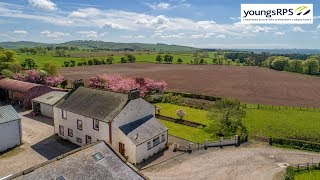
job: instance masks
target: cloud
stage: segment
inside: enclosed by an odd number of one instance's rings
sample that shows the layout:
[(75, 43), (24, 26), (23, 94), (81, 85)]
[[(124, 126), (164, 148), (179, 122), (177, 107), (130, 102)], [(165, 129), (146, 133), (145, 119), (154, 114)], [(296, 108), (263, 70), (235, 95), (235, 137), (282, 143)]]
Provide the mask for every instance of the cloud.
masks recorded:
[(29, 33), (27, 31), (23, 30), (14, 30), (13, 33), (15, 34), (26, 35)]
[(204, 38), (208, 38), (213, 37), (211, 36), (215, 34), (213, 33), (206, 33), (204, 34), (194, 34), (189, 37), (189, 38), (194, 39)]
[(153, 4), (149, 3), (145, 3), (145, 5), (146, 5), (150, 8), (154, 10), (161, 10), (170, 8), (172, 6), (168, 3), (162, 2), (158, 3), (151, 3)]
[(28, 0), (29, 4), (33, 6), (34, 7), (41, 9), (53, 11), (53, 10), (57, 10), (56, 4), (52, 2), (49, 0)]
[(119, 37), (124, 38), (133, 39), (131, 38), (137, 39), (141, 39), (146, 37), (143, 35), (138, 35), (134, 36), (130, 35), (124, 35)]
[(155, 34), (152, 36), (152, 37), (164, 39), (173, 38), (180, 38), (178, 39), (182, 38), (186, 38), (185, 35), (185, 33), (171, 34), (163, 34), (159, 32)]
[(320, 32), (320, 25), (318, 25), (317, 27), (317, 31), (318, 29)]
[(229, 17), (229, 19), (234, 21), (242, 19), (239, 17)]
[(94, 39), (98, 37), (98, 33), (95, 31), (79, 31), (76, 33), (83, 35), (87, 38), (93, 38)]
[(276, 29), (277, 28), (269, 27), (264, 26), (266, 27), (264, 27), (258, 26), (252, 31), (255, 32), (269, 32)]
[(226, 36), (224, 35), (219, 35), (215, 38), (222, 39), (226, 38)]
[(276, 35), (283, 36), (286, 34), (283, 32), (275, 32), (274, 34)]
[(314, 16), (313, 19), (315, 20), (316, 19), (320, 19), (320, 16)]
[(68, 33), (57, 32), (53, 32), (46, 30), (47, 31), (43, 31), (39, 34), (44, 37), (56, 39), (60, 39), (71, 35)]
[(304, 30), (300, 27), (293, 27), (291, 30), (291, 31), (296, 32), (304, 32)]

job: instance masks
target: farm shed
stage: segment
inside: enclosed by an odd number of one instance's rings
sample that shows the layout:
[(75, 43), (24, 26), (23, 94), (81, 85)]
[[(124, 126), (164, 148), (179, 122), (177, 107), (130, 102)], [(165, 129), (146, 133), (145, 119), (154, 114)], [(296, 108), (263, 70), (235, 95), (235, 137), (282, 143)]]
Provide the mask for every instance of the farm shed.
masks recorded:
[(0, 152), (2, 152), (21, 144), (21, 140), (22, 136), (21, 131), (21, 119), (17, 112), (15, 110), (11, 105), (6, 105), (8, 106), (0, 106)]
[(31, 109), (32, 105), (31, 104), (31, 100), (36, 97), (40, 96), (53, 90), (52, 89), (52, 88), (45, 86), (37, 84), (20, 81), (6, 78), (1, 78), (0, 76), (0, 101), (3, 101), (7, 103), (11, 102), (15, 102), (16, 103), (21, 104), (22, 107), (26, 109)]
[(53, 106), (68, 93), (66, 92), (56, 91), (52, 91), (48, 93), (38, 97), (32, 100), (32, 110), (36, 112), (40, 112), (41, 115), (53, 118)]

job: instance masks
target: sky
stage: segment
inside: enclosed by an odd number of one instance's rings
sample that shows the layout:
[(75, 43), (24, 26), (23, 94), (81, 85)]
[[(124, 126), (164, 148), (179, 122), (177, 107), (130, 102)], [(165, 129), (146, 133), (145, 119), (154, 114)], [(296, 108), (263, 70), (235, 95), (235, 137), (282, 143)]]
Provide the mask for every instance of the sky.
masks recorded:
[[(261, 48), (265, 49), (276, 48), (297, 48), (320, 49), (320, 1), (268, 0), (249, 0), (245, 1), (231, 0), (120, 0), (0, 0), (0, 41), (29, 41), (53, 43), (57, 43), (75, 40), (100, 40), (110, 42), (130, 42), (174, 44), (204, 48), (221, 48), (226, 49)], [(240, 23), (240, 3), (313, 3), (314, 9), (314, 24), (280, 25), (246, 25)]]

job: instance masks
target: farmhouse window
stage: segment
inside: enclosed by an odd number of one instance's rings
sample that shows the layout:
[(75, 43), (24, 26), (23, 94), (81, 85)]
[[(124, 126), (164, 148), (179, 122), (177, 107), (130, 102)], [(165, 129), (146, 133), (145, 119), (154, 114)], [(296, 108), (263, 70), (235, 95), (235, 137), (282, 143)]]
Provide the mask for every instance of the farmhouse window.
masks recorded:
[(82, 143), (82, 139), (78, 137), (77, 136), (76, 140), (78, 143)]
[(99, 131), (99, 120), (95, 119), (93, 119), (93, 129)]
[(86, 135), (86, 144), (91, 144), (92, 143), (92, 139), (91, 136)]
[(166, 141), (165, 140), (165, 136), (166, 135), (162, 134), (162, 142)]
[(73, 130), (69, 128), (68, 129), (68, 136), (73, 137)]
[(62, 110), (62, 119), (67, 119), (67, 112), (64, 110)]
[(148, 150), (152, 148), (151, 146), (151, 142), (150, 140), (147, 144), (148, 148)]
[(153, 147), (158, 146), (156, 145), (160, 144), (160, 137), (156, 137), (158, 138), (153, 139)]
[(77, 129), (82, 130), (82, 121), (81, 120), (77, 120)]
[(59, 125), (59, 134), (62, 136), (64, 136), (64, 127), (61, 125)]

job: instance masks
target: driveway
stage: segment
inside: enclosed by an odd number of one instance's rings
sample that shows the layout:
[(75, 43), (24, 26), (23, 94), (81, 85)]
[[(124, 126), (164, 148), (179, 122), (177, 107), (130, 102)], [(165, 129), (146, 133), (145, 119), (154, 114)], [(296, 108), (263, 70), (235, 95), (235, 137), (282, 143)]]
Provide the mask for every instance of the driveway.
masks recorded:
[(280, 179), (283, 175), (286, 166), (283, 164), (299, 164), (315, 162), (320, 162), (320, 153), (314, 153), (302, 151), (276, 148), (268, 146), (264, 144), (258, 144), (248, 144), (239, 148), (231, 147), (225, 147), (224, 149), (214, 148), (211, 149), (198, 151), (191, 154), (184, 154), (175, 158), (147, 169), (141, 170), (145, 175), (151, 179), (219, 179), (223, 180), (230, 179), (241, 179), (239, 180), (253, 179), (257, 180)]
[(79, 147), (70, 143), (62, 143), (57, 141), (54, 134), (53, 120), (42, 116), (36, 117), (35, 118), (28, 115), (30, 111), (26, 111), (19, 113), (22, 118), (21, 122), (22, 126), (22, 139), (23, 143), (21, 146), (14, 149), (4, 154), (0, 154), (0, 177), (2, 177), (25, 170), (26, 169), (41, 163), (54, 158), (60, 155)]

